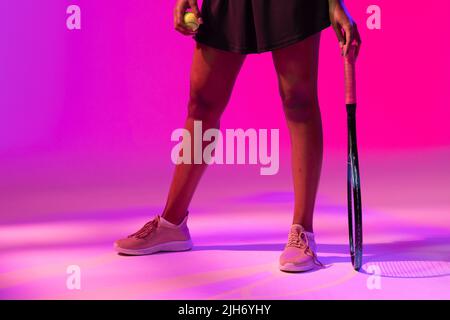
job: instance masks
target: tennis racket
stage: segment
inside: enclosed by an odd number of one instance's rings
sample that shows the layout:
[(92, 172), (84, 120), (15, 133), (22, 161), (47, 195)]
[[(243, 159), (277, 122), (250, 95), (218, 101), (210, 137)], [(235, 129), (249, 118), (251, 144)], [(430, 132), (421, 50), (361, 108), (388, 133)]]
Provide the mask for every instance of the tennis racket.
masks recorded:
[(356, 58), (355, 53), (355, 47), (351, 45), (348, 55), (344, 58), (345, 74), (345, 97), (347, 116), (348, 148), (347, 171), (347, 190), (349, 239), (351, 260), (355, 270), (359, 270), (362, 264), (363, 244), (362, 215), (360, 177), (357, 145), (356, 126), (356, 108), (357, 104), (356, 97), (356, 88), (355, 65)]

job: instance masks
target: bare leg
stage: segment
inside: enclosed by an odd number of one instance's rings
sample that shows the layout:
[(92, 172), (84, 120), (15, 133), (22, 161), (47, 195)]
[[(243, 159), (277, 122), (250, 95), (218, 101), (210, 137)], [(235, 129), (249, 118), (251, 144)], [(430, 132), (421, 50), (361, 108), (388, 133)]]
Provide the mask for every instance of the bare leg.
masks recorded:
[[(188, 116), (184, 126), (193, 136), (194, 120), (201, 120), (203, 131), (212, 128), (219, 128), (219, 124), (220, 118), (229, 100), (236, 78), (245, 59), (246, 56), (217, 50), (197, 43), (194, 53), (190, 79), (190, 97), (188, 107)], [(189, 205), (194, 193), (203, 173), (206, 168), (207, 164), (181, 164), (176, 166), (165, 207), (162, 216), (170, 222), (176, 224), (181, 223), (185, 216)], [(194, 153), (192, 150), (191, 154), (193, 158)]]
[(313, 232), (313, 215), (316, 195), (320, 177), (323, 152), (323, 142), (321, 117), (317, 95), (317, 81), (320, 34), (316, 34), (299, 43), (273, 52), (273, 59), (278, 76), (280, 92), (291, 139), (292, 165), (295, 199), (293, 223), (302, 225), (308, 231)]

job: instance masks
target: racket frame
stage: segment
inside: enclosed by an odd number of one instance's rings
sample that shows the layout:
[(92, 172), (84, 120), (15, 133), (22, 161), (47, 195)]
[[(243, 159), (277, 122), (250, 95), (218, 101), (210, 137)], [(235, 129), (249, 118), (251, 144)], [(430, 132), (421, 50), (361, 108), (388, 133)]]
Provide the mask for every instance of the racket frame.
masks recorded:
[(345, 84), (345, 97), (347, 117), (348, 145), (347, 174), (347, 197), (348, 219), (350, 254), (352, 263), (355, 270), (359, 270), (362, 264), (363, 248), (362, 213), (360, 177), (356, 127), (356, 110), (357, 106), (356, 93), (356, 71), (355, 67), (356, 57), (356, 46), (351, 46), (348, 54), (344, 58)]

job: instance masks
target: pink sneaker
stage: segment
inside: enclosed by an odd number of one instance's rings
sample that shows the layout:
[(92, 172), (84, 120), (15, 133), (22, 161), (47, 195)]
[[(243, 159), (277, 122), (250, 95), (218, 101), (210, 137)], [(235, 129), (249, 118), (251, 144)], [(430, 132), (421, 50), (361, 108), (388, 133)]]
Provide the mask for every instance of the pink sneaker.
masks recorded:
[(281, 271), (295, 272), (299, 272), (311, 270), (316, 266), (324, 267), (318, 260), (315, 252), (316, 250), (316, 246), (313, 233), (307, 232), (305, 230), (300, 224), (293, 224), (288, 237), (288, 242), (283, 252), (280, 257), (280, 263), (279, 267)]
[(143, 226), (140, 230), (124, 239), (119, 240), (114, 243), (115, 250), (120, 253), (130, 255), (146, 255), (164, 251), (184, 251), (192, 249), (192, 243), (187, 225), (187, 215), (181, 224), (177, 225), (172, 224), (158, 215), (157, 217)]

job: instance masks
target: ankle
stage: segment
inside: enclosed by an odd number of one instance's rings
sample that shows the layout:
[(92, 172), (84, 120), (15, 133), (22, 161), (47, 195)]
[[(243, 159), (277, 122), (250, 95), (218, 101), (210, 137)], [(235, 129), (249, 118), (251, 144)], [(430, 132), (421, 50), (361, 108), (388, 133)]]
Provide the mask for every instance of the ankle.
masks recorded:
[(188, 213), (187, 211), (184, 215), (177, 214), (179, 215), (173, 214), (171, 214), (167, 212), (162, 212), (164, 213), (160, 216), (163, 218), (168, 222), (174, 225), (178, 226), (183, 222), (186, 217)]
[(304, 229), (305, 231), (310, 233), (314, 233), (313, 228), (314, 227), (310, 224), (299, 222), (294, 221), (292, 224), (293, 225), (298, 224), (296, 225), (301, 225)]

